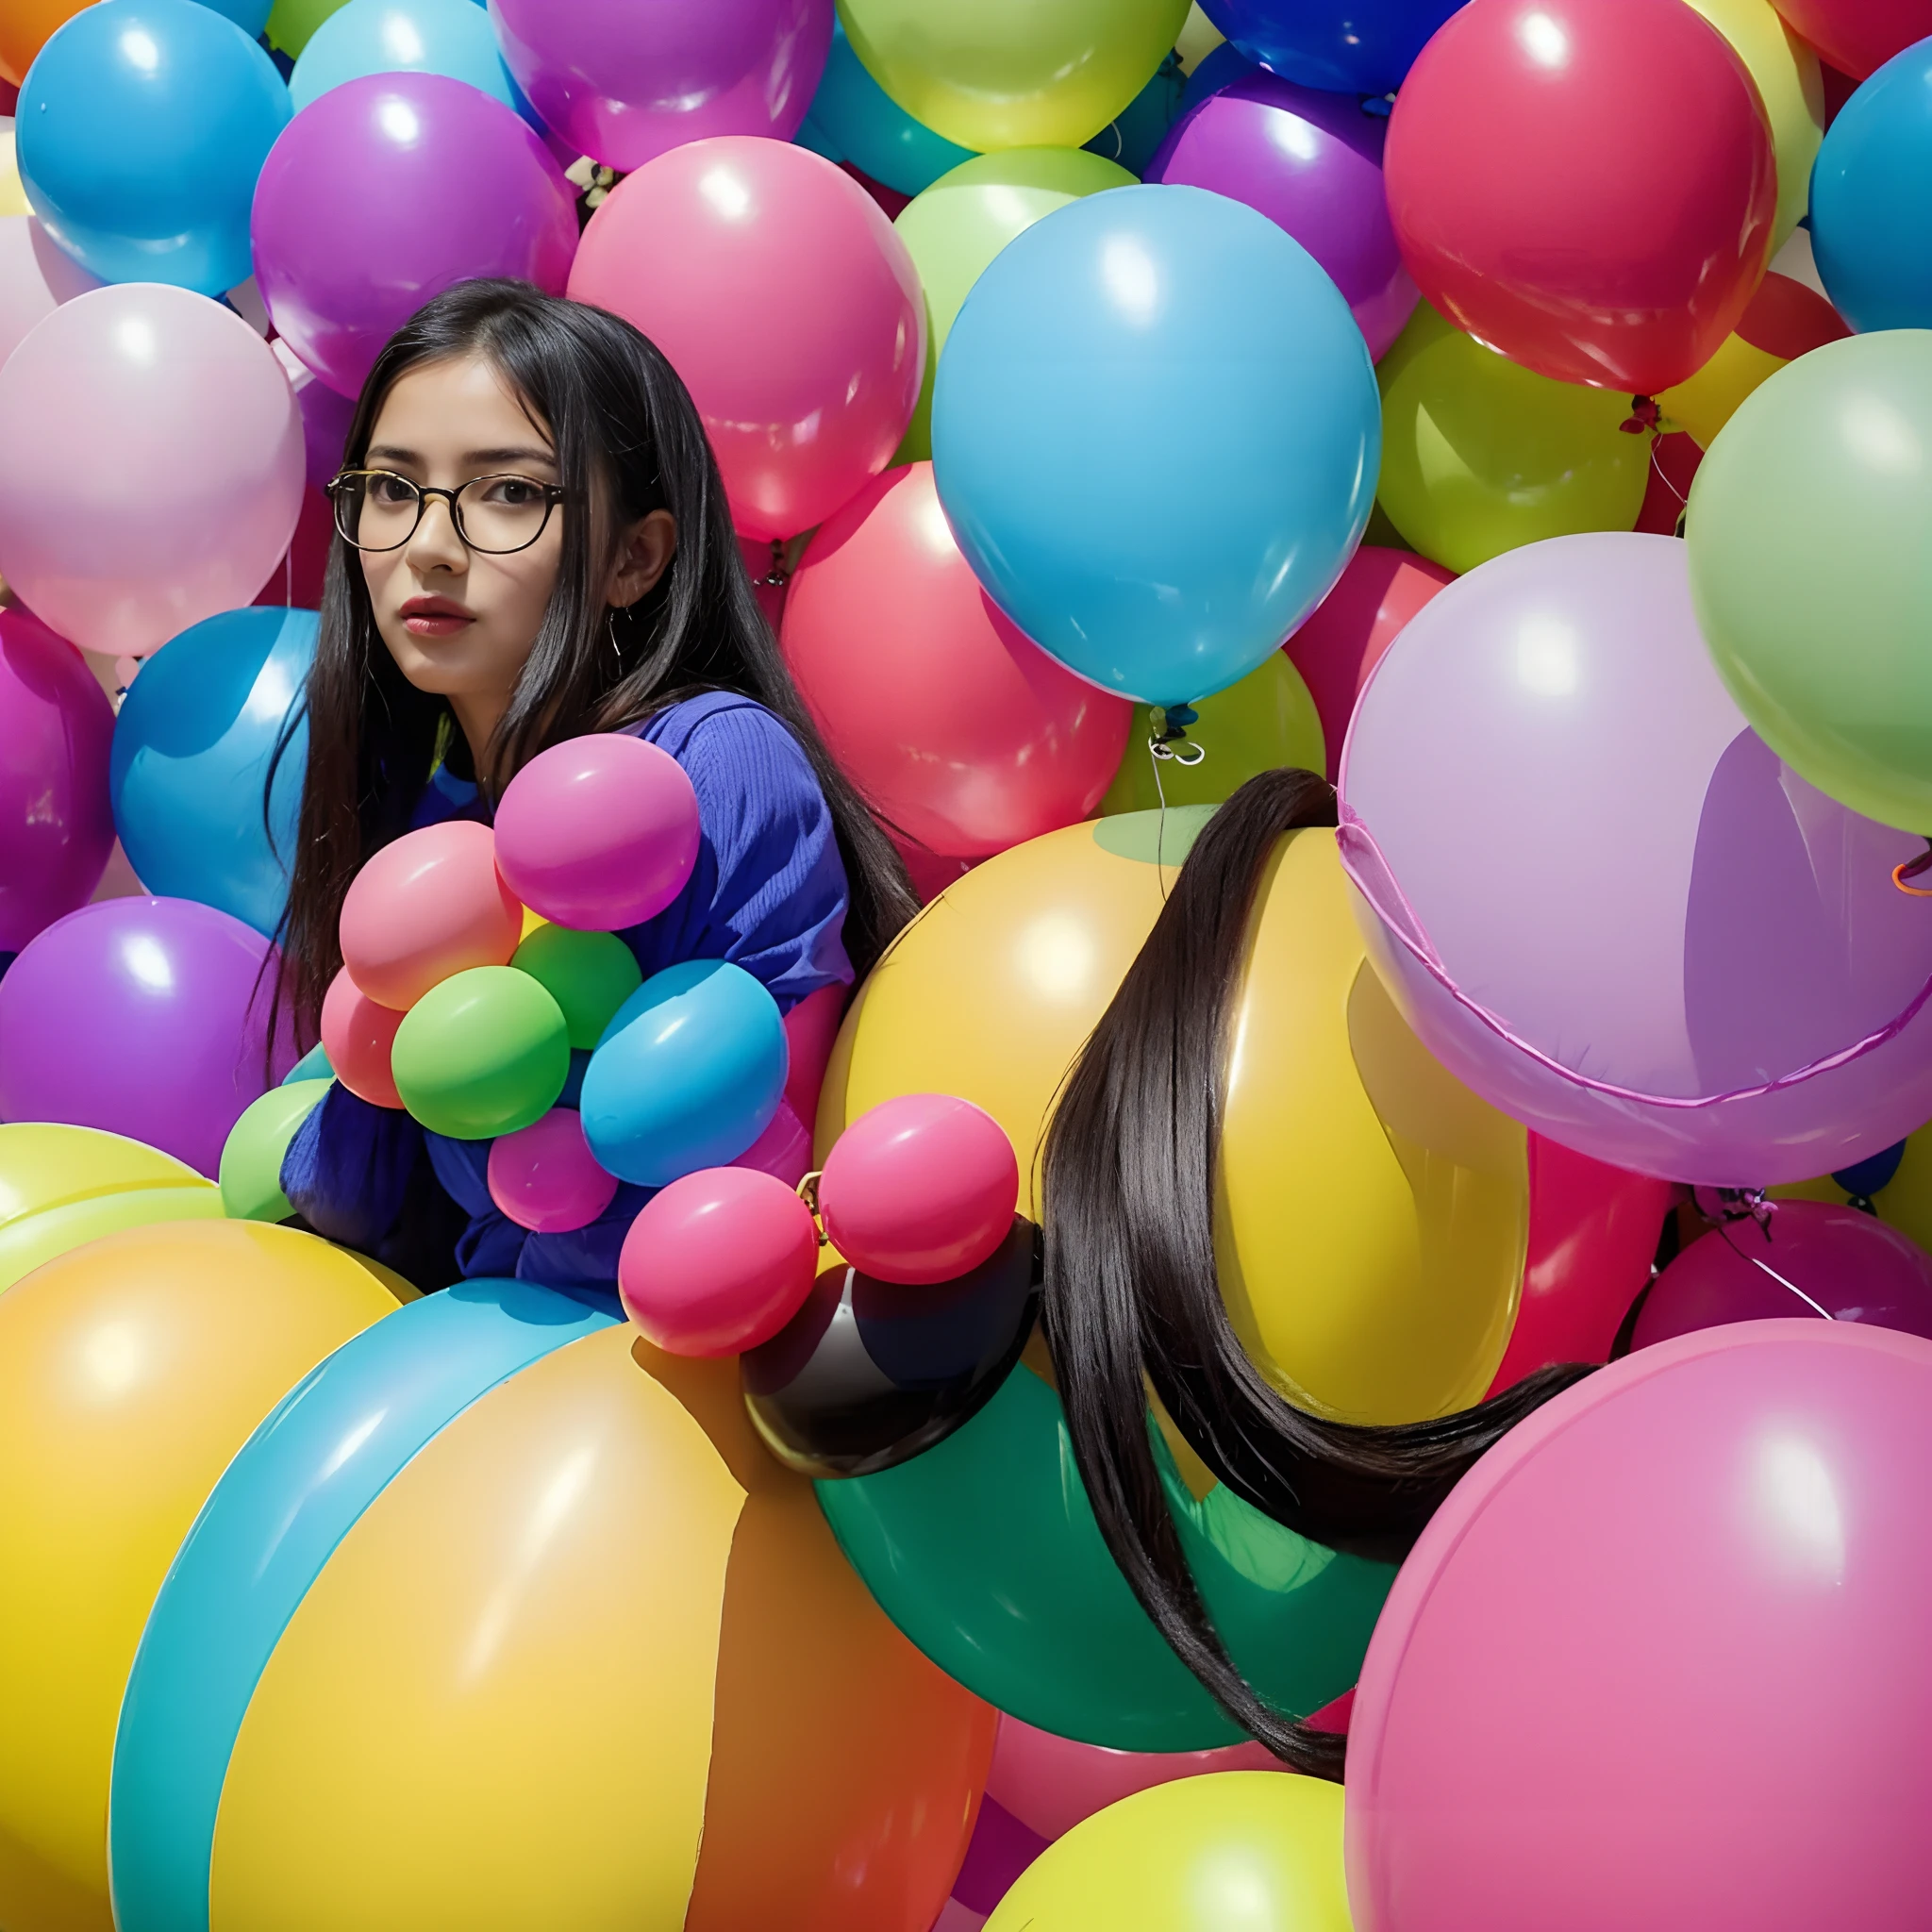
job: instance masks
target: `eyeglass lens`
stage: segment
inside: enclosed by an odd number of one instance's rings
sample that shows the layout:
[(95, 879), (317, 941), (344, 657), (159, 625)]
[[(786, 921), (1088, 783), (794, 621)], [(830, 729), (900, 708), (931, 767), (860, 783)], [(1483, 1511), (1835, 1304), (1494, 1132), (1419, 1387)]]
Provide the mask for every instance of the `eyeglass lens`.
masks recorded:
[[(543, 484), (510, 474), (473, 478), (457, 492), (455, 513), (458, 533), (471, 548), (485, 553), (508, 553), (529, 546), (544, 529), (552, 503)], [(349, 473), (335, 491), (336, 525), (346, 541), (359, 548), (379, 551), (399, 547), (410, 539), (422, 518), (425, 497), (415, 484), (399, 475), (380, 471)]]

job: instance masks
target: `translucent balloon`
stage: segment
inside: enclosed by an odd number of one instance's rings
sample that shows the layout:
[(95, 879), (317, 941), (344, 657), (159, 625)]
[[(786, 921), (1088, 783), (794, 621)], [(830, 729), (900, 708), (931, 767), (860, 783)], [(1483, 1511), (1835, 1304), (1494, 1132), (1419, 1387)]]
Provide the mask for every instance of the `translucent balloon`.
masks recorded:
[(297, 112), (332, 88), (368, 75), (407, 71), (434, 73), (469, 83), (537, 125), (535, 113), (505, 64), (486, 11), (474, 0), (351, 0), (323, 21), (297, 58), (288, 87)]
[(0, 365), (32, 328), (67, 300), (102, 285), (99, 279), (62, 251), (37, 218), (25, 214), (0, 216)]

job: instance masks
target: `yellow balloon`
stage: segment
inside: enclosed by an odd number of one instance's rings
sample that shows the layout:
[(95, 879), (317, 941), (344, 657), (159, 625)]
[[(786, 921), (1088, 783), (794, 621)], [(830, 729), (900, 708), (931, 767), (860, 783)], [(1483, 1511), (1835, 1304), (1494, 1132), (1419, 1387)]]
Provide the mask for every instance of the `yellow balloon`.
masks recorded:
[(980, 151), (1040, 145), (1079, 146), (1113, 120), (1152, 78), (1187, 21), (1191, 0), (839, 0), (839, 15), (862, 63), (890, 96), (912, 117), (959, 145)]
[(1040, 219), (1073, 201), (1110, 188), (1134, 185), (1135, 177), (1116, 163), (1078, 148), (1027, 147), (977, 156), (948, 172), (908, 204), (893, 224), (919, 271), (927, 307), (929, 348), (919, 403), (893, 462), (901, 464), (931, 458), (930, 415), (935, 370), (951, 326), (975, 281), (1006, 245)]
[(1777, 357), (1733, 333), (1725, 339), (1709, 361), (1685, 382), (1661, 392), (1657, 400), (1668, 425), (1688, 432), (1702, 449), (1707, 447), (1747, 397), (1786, 364), (1786, 358)]
[(1511, 548), (1557, 536), (1597, 530), (1631, 530), (1641, 511), (1648, 478), (1650, 437), (1620, 430), (1631, 410), (1627, 395), (1557, 382), (1521, 367), (1457, 330), (1424, 301), (1377, 369), (1384, 408), (1383, 454), (1377, 497), (1391, 522), (1415, 551), (1460, 574)]
[(1322, 1780), (1269, 1772), (1226, 1772), (1183, 1778), (1137, 1793), (1092, 1815), (1056, 1841), (1023, 1873), (986, 1923), (986, 1932), (1351, 1932), (1342, 1852), (1343, 1797), (1341, 1787)]
[(1175, 50), (1183, 74), (1191, 75), (1208, 55), (1224, 42), (1224, 37), (1202, 10), (1198, 0), (1191, 0), (1187, 19), (1176, 36)]
[(26, 215), (33, 212), (18, 173), (14, 132), (9, 129), (0, 133), (0, 216)]
[[(1330, 834), (1314, 830), (1284, 840), (1264, 880), (1243, 978), (1231, 1011), (1217, 1221), (1223, 1291), (1237, 1330), (1261, 1371), (1301, 1406), (1361, 1422), (1391, 1422), (1446, 1412), (1480, 1399), (1500, 1362), (1518, 1303), (1528, 1225), (1525, 1133), (1461, 1087), (1421, 1048), (1369, 971)], [(827, 1072), (817, 1128), (821, 1157), (848, 1122), (889, 1097), (920, 1091), (957, 1093), (989, 1110), (1008, 1132), (1022, 1161), (1024, 1211), (1039, 1217), (1038, 1150), (1062, 1079), (1158, 917), (1174, 870), (1211, 807), (1115, 816), (1030, 841), (978, 866), (927, 908), (870, 977), (843, 1025)]]

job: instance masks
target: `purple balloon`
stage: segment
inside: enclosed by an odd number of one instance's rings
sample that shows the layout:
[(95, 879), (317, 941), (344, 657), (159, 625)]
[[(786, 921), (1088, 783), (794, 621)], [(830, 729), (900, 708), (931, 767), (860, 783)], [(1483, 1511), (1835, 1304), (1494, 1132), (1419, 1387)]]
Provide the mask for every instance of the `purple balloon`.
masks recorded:
[(1364, 112), (1357, 96), (1320, 92), (1257, 70), (1208, 96), (1174, 125), (1147, 169), (1146, 182), (1194, 185), (1243, 202), (1273, 221), (1310, 253), (1346, 299), (1375, 360), (1392, 344), (1419, 300), (1419, 291), (1403, 265), (1387, 205), (1382, 168), (1387, 120)]
[(833, 31), (834, 0), (488, 0), (506, 64), (543, 121), (577, 151), (624, 173), (660, 154), (704, 137), (737, 134), (790, 140), (801, 125), (824, 67)]
[(330, 90), (295, 116), (272, 149), (258, 182), (252, 214), (257, 282), (276, 329), (302, 362), (345, 396), (356, 397), (385, 341), (426, 301), (457, 283), (473, 277), (513, 276), (562, 294), (578, 236), (574, 193), (541, 140), (517, 113), (468, 84), (426, 72), (367, 76)]
[(265, 1066), (264, 1042), (274, 975), (272, 944), (240, 920), (197, 902), (149, 897), (110, 900), (84, 908), (51, 925), (28, 945), (0, 982), (0, 1120), (60, 1122), (112, 1131), (160, 1148), (214, 1178), (227, 1135), (246, 1107), (292, 1066), (295, 1056), (285, 1036), (278, 1038), (272, 1066)]
[(1648, 1174), (1718, 1186), (1760, 1187), (1840, 1169), (1890, 1147), (1932, 1115), (1932, 916), (1892, 886), (1891, 868), (1924, 851), (1923, 841), (1858, 816), (1790, 772), (1750, 730), (1712, 668), (1690, 609), (1683, 543), (1669, 537), (1603, 532), (1548, 540), (1504, 554), (1446, 587), (1398, 636), (1360, 698), (1343, 754), (1341, 849), (1376, 969), (1425, 1043), (1466, 1085), (1541, 1133), (1598, 1158)]

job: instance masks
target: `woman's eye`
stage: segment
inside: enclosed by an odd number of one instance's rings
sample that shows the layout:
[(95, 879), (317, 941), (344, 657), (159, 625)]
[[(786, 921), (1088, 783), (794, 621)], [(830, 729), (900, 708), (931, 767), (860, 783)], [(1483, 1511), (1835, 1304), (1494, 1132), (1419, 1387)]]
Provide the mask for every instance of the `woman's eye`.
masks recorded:
[(371, 494), (374, 501), (387, 507), (399, 507), (410, 501), (414, 494), (413, 487), (400, 477), (378, 475), (372, 482)]
[(486, 492), (486, 501), (505, 507), (518, 508), (529, 507), (541, 499), (542, 492), (541, 487), (525, 479), (510, 477), (493, 479)]

